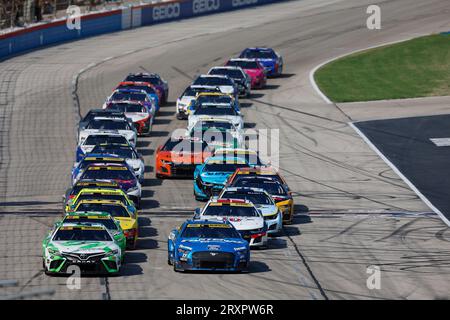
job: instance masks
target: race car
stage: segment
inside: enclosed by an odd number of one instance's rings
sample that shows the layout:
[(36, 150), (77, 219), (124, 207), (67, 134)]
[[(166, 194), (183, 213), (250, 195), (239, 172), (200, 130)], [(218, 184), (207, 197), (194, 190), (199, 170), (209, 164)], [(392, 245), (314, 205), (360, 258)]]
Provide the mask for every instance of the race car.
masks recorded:
[(195, 166), (193, 185), (195, 199), (202, 201), (207, 200), (212, 196), (217, 194), (222, 190), (229, 176), (233, 174), (238, 168), (248, 167), (248, 163), (241, 158), (235, 157), (211, 157), (206, 159), (204, 164)]
[(105, 212), (68, 212), (63, 219), (54, 225), (58, 226), (65, 223), (74, 223), (86, 225), (95, 224), (102, 224), (109, 231), (120, 248), (122, 253), (121, 260), (123, 261), (124, 256), (126, 249), (126, 238), (122, 229), (119, 222), (112, 217), (109, 213)]
[(161, 105), (166, 104), (169, 96), (169, 86), (167, 82), (159, 74), (153, 73), (136, 73), (132, 74), (129, 74), (124, 81), (141, 82), (145, 82), (153, 86), (157, 92), (159, 96), (159, 101)]
[(74, 207), (73, 212), (84, 212), (82, 211), (91, 212), (98, 211), (105, 212), (109, 213), (115, 220), (119, 221), (120, 225), (123, 230), (124, 234), (126, 238), (127, 248), (132, 249), (136, 248), (138, 238), (139, 226), (138, 221), (138, 217), (137, 213), (132, 213), (121, 201), (117, 200), (82, 200)]
[(153, 126), (155, 112), (153, 108), (150, 110), (140, 102), (134, 101), (112, 101), (107, 104), (106, 109), (117, 110), (124, 112), (126, 116), (132, 120), (133, 125), (137, 131), (138, 135), (145, 136), (149, 136), (152, 130), (152, 124)]
[(281, 55), (271, 48), (252, 47), (254, 48), (247, 48), (243, 50), (239, 56), (241, 58), (251, 59), (255, 59), (265, 68), (267, 76), (280, 76), (283, 71), (283, 59)]
[(215, 86), (219, 88), (223, 93), (229, 94), (237, 98), (239, 93), (237, 86), (233, 80), (227, 76), (221, 75), (200, 75), (193, 81), (192, 85), (211, 86)]
[(90, 164), (83, 172), (78, 180), (111, 180), (116, 181), (119, 185), (121, 189), (123, 189), (136, 205), (137, 208), (140, 208), (140, 204), (142, 188), (132, 169), (128, 165), (120, 164)]
[(251, 80), (250, 76), (246, 74), (244, 70), (240, 67), (236, 66), (217, 66), (209, 69), (208, 75), (224, 75), (230, 77), (236, 84), (238, 88), (239, 96), (245, 97), (249, 97), (251, 93)]
[(214, 156), (224, 156), (222, 157), (231, 156), (240, 157), (245, 159), (249, 164), (251, 167), (266, 166), (266, 164), (260, 159), (259, 155), (256, 151), (248, 149), (242, 148), (216, 148), (214, 152)]
[(204, 102), (196, 105), (196, 110), (189, 114), (188, 121), (188, 128), (192, 128), (198, 121), (204, 120), (212, 118), (231, 121), (235, 125), (238, 130), (243, 130), (244, 126), (243, 116), (236, 109), (233, 103), (208, 102)]
[(149, 113), (155, 115), (157, 110), (156, 101), (147, 94), (146, 90), (133, 89), (127, 88), (129, 89), (118, 89), (114, 90), (112, 94), (108, 97), (106, 99), (102, 107), (104, 109), (108, 108), (108, 106), (111, 102), (130, 101), (137, 102), (141, 103), (144, 107), (146, 107)]
[(238, 99), (235, 99), (232, 95), (219, 92), (199, 92), (191, 103), (187, 110), (187, 113), (190, 114), (194, 112), (198, 106), (203, 104), (208, 103), (214, 104), (215, 103), (219, 104), (224, 103), (233, 105), (237, 113), (240, 113), (240, 107)]
[(250, 260), (250, 251), (248, 242), (242, 238), (238, 231), (228, 221), (222, 222), (223, 221), (187, 220), (179, 228), (171, 230), (168, 241), (168, 264), (173, 266), (174, 271), (194, 270), (203, 271), (218, 271), (243, 272), (248, 271)]
[(127, 138), (117, 133), (116, 134), (104, 133), (91, 133), (86, 136), (78, 145), (76, 150), (76, 154), (75, 163), (79, 162), (89, 153), (94, 149), (96, 145), (108, 143), (113, 144), (129, 144)]
[(212, 199), (201, 209), (197, 209), (195, 214), (194, 219), (205, 220), (219, 220), (228, 221), (232, 224), (245, 240), (249, 242), (250, 247), (267, 247), (267, 226), (261, 213), (256, 209), (252, 203), (247, 200), (239, 199)]
[(156, 178), (173, 177), (192, 177), (196, 165), (204, 163), (204, 160), (212, 155), (212, 150), (209, 148), (207, 143), (199, 139), (188, 137), (171, 138), (166, 141), (164, 145), (158, 147), (156, 151), (155, 164)]
[(284, 180), (278, 173), (277, 171), (271, 168), (238, 168), (233, 175), (232, 174), (226, 183), (226, 187), (238, 187), (261, 188), (269, 193), (282, 213), (283, 217), (283, 223), (288, 224), (292, 223), (294, 212), (294, 202), (292, 194)]
[(78, 162), (74, 163), (72, 170), (72, 186), (76, 183), (85, 169), (91, 164), (106, 164), (110, 163), (119, 164), (126, 164), (126, 160), (116, 155), (110, 154), (97, 154), (92, 152), (88, 154)]
[(43, 261), (43, 266), (46, 274), (71, 274), (74, 272), (68, 267), (77, 265), (82, 273), (108, 274), (109, 275), (119, 274), (122, 261), (122, 251), (107, 228), (101, 224), (93, 224), (87, 225), (75, 222), (76, 223), (63, 223), (52, 230), (45, 238), (42, 243)]
[(272, 198), (265, 190), (256, 188), (238, 188), (228, 187), (223, 189), (221, 193), (219, 194), (218, 199), (238, 199), (250, 201), (257, 209), (263, 216), (267, 226), (267, 234), (275, 236), (275, 235), (279, 235), (282, 230), (282, 215), (279, 209), (275, 203)]
[(142, 155), (137, 152), (135, 148), (134, 148), (128, 144), (117, 144), (113, 143), (109, 144), (108, 143), (104, 144), (98, 144), (92, 149), (91, 153), (96, 154), (106, 154), (117, 155), (117, 156), (125, 159), (127, 164), (132, 168), (140, 183), (142, 183), (144, 179), (145, 167), (144, 159)]
[(187, 110), (188, 110), (192, 102), (197, 96), (197, 94), (204, 92), (221, 93), (220, 88), (216, 86), (207, 86), (195, 85), (191, 85), (187, 87), (180, 97), (177, 99), (176, 106), (176, 117), (180, 120), (188, 118), (188, 114)]
[(209, 117), (198, 121), (192, 127), (187, 129), (187, 136), (193, 137), (205, 141), (212, 149), (221, 148), (240, 148), (244, 143), (244, 138), (241, 130), (240, 130), (229, 120), (225, 120), (222, 118)]
[(76, 195), (67, 201), (65, 209), (65, 212), (69, 212), (73, 211), (80, 201), (85, 200), (115, 200), (119, 201), (124, 205), (125, 205), (130, 213), (134, 214), (138, 213), (134, 203), (127, 195), (124, 191), (119, 188), (115, 189), (107, 188), (84, 188), (79, 191)]
[(150, 100), (153, 100), (153, 104), (155, 107), (155, 112), (158, 112), (160, 108), (160, 101), (159, 103), (160, 98), (158, 92), (154, 86), (146, 82), (141, 82), (123, 81), (116, 87), (116, 91), (118, 89), (133, 89), (138, 90), (145, 91), (147, 95), (148, 95)]
[(124, 112), (117, 110), (94, 109), (91, 109), (80, 121), (78, 127), (78, 136), (80, 131), (84, 130), (90, 121), (97, 117), (119, 118), (122, 118), (128, 121), (131, 126), (133, 122), (131, 119), (126, 116)]
[(255, 59), (250, 59), (234, 58), (227, 61), (225, 65), (228, 66), (236, 66), (240, 67), (250, 76), (251, 80), (251, 89), (261, 89), (265, 87), (267, 82), (267, 78), (264, 67)]
[(85, 180), (77, 181), (71, 188), (67, 189), (65, 194), (62, 197), (63, 209), (65, 209), (67, 204), (69, 200), (73, 199), (82, 189), (97, 188), (101, 188), (111, 190), (120, 189), (120, 185), (116, 182), (111, 180), (89, 180)]
[(134, 147), (136, 146), (137, 138), (137, 134), (133, 126), (131, 126), (126, 120), (118, 118), (95, 117), (95, 118), (91, 120), (84, 130), (80, 131), (79, 138), (79, 144), (82, 144), (87, 137), (92, 134), (104, 133), (113, 134), (119, 134), (124, 136), (130, 144)]

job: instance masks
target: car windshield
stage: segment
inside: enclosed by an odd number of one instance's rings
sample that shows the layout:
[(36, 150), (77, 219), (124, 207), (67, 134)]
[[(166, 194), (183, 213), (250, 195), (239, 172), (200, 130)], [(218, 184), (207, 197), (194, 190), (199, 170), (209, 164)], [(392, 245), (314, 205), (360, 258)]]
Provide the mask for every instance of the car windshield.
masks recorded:
[(189, 224), (184, 230), (181, 236), (183, 238), (211, 238), (216, 239), (237, 238), (241, 238), (240, 234), (236, 230), (230, 226), (220, 224), (216, 225), (208, 224), (210, 225), (194, 224)]
[(249, 217), (259, 217), (257, 210), (252, 206), (246, 206), (226, 205), (209, 205), (202, 214), (204, 216), (220, 216)]
[(112, 241), (111, 237), (107, 231), (103, 229), (86, 227), (61, 227), (55, 234), (53, 241)]
[(116, 200), (120, 201), (125, 205), (127, 205), (127, 201), (125, 197), (123, 195), (113, 194), (112, 194), (90, 193), (92, 194), (83, 194), (78, 197), (77, 202), (78, 203), (83, 200)]
[(111, 103), (108, 105), (108, 109), (111, 109), (118, 110), (125, 113), (142, 113), (146, 111), (144, 106), (143, 108), (143, 106), (139, 104), (123, 103)]
[(233, 83), (231, 79), (222, 77), (199, 77), (194, 81), (193, 85), (200, 85), (219, 86), (233, 86)]
[(96, 164), (103, 163), (112, 163), (110, 162), (119, 163), (123, 163), (122, 159), (119, 160), (121, 161), (112, 161), (107, 159), (103, 160), (96, 160), (96, 158), (87, 158), (89, 159), (84, 158), (80, 163), (78, 167), (80, 170), (84, 169), (90, 165), (91, 164), (98, 163)]
[(160, 84), (160, 80), (159, 78), (146, 75), (128, 75), (125, 81), (136, 82), (145, 82), (149, 83), (153, 85), (158, 85)]
[(243, 73), (238, 69), (217, 68), (216, 68), (210, 71), (209, 74), (214, 75), (225, 75), (231, 78), (236, 79), (244, 79), (245, 77)]
[(94, 223), (101, 224), (104, 226), (109, 230), (118, 230), (118, 227), (114, 221), (114, 220), (108, 217), (98, 216), (91, 216), (93, 217), (85, 216), (77, 216), (76, 218), (72, 216), (69, 216), (64, 219), (64, 222), (88, 223)]
[(99, 119), (95, 119), (91, 121), (90, 121), (86, 129), (103, 130), (130, 130), (130, 128), (127, 122), (122, 120)]
[(259, 188), (264, 190), (267, 192), (272, 195), (286, 195), (287, 193), (283, 187), (279, 182), (270, 180), (266, 180), (251, 178), (241, 178), (232, 183), (233, 188), (234, 187), (238, 187)]
[(275, 59), (276, 57), (275, 53), (273, 51), (269, 50), (245, 50), (241, 57), (243, 58), (252, 59)]
[(92, 151), (91, 150), (92, 153), (103, 154), (113, 154), (126, 159), (134, 159), (137, 157), (136, 156), (133, 150), (129, 147), (124, 147), (106, 146), (102, 146), (96, 145)]
[(125, 217), (129, 218), (130, 216), (126, 209), (123, 206), (115, 204), (90, 203), (82, 203), (75, 209), (78, 211), (105, 212), (109, 213), (112, 217)]
[(143, 93), (133, 92), (115, 92), (112, 96), (110, 100), (113, 101), (117, 101), (126, 100), (133, 101), (146, 102), (147, 100), (147, 95)]
[(223, 151), (223, 152), (219, 150), (215, 155), (216, 156), (231, 157), (236, 157), (240, 158), (253, 165), (260, 166), (264, 165), (257, 154), (255, 153), (251, 153), (235, 152), (231, 150), (225, 151)]
[(234, 129), (234, 128), (231, 122), (208, 121), (199, 121), (194, 125), (193, 130), (198, 131), (205, 131), (209, 129), (222, 129), (229, 130)]
[(251, 202), (256, 205), (269, 205), (273, 204), (273, 202), (270, 197), (268, 197), (265, 193), (257, 192), (251, 192), (253, 191), (245, 192), (241, 193), (237, 191), (226, 191), (221, 197), (221, 198), (228, 199), (236, 199), (247, 200)]
[(101, 111), (91, 111), (84, 117), (82, 121), (84, 122), (88, 122), (95, 118), (96, 117), (118, 117), (123, 116), (118, 113), (112, 112), (108, 110), (103, 110)]
[(230, 96), (226, 95), (209, 95), (207, 96), (201, 96), (197, 98), (196, 103), (199, 105), (206, 103), (211, 103), (211, 104), (215, 103), (219, 104), (220, 103), (232, 104), (233, 100)]
[(99, 184), (97, 187), (97, 185), (93, 185), (89, 186), (83, 185), (83, 181), (81, 184), (73, 186), (69, 193), (71, 195), (76, 195), (83, 189), (91, 189), (96, 188), (109, 189), (114, 190), (120, 188), (109, 185), (110, 186), (103, 186)]
[(226, 65), (229, 66), (238, 66), (242, 68), (243, 69), (259, 69), (258, 63), (255, 61), (236, 60), (234, 61), (228, 61)]
[(155, 90), (151, 87), (147, 86), (133, 85), (122, 85), (117, 88), (118, 89), (129, 89), (142, 90), (146, 92), (148, 94), (156, 94)]
[(135, 180), (135, 178), (134, 174), (127, 169), (128, 168), (117, 170), (119, 169), (108, 169), (104, 167), (99, 169), (89, 169), (89, 168), (82, 174), (81, 179), (104, 180), (109, 180), (107, 179), (116, 180)]
[(175, 151), (182, 152), (201, 152), (205, 150), (208, 146), (206, 142), (187, 139), (177, 139), (173, 140), (170, 138), (164, 145), (161, 150), (164, 151), (173, 151), (175, 148)]
[(109, 143), (125, 144), (129, 144), (128, 143), (127, 139), (123, 136), (119, 136), (99, 135), (89, 135), (86, 140), (85, 139), (84, 145), (93, 145)]
[(194, 113), (196, 115), (207, 115), (226, 116), (236, 116), (237, 114), (236, 110), (230, 105), (203, 105), (205, 104), (198, 106)]
[(234, 172), (239, 168), (247, 167), (249, 165), (245, 163), (207, 163), (204, 167), (203, 172)]

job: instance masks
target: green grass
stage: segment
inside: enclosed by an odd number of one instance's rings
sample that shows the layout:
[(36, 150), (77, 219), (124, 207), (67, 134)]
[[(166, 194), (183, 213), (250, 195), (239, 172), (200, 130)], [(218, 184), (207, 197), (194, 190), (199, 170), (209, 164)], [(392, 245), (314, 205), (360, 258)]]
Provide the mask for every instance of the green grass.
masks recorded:
[(335, 102), (345, 102), (408, 98), (432, 96), (443, 96), (450, 95), (450, 35), (439, 34), (418, 38), (400, 43), (368, 50), (350, 55), (332, 62), (320, 68), (315, 74), (315, 80), (322, 91), (329, 99)]

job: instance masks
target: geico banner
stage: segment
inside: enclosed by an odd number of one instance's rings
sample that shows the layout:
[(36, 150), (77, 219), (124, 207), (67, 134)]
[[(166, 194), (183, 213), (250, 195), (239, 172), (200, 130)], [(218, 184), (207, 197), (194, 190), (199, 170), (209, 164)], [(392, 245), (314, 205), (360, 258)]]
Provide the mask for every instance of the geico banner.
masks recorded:
[(216, 11), (220, 9), (220, 0), (193, 0), (192, 7), (192, 9), (194, 14), (199, 14), (214, 11)]
[(180, 7), (180, 3), (176, 2), (178, 3), (171, 3), (164, 5), (154, 7), (152, 16), (154, 21), (176, 18), (180, 17), (181, 11)]
[(258, 0), (232, 0), (232, 7), (239, 7), (253, 4), (257, 4), (258, 2)]

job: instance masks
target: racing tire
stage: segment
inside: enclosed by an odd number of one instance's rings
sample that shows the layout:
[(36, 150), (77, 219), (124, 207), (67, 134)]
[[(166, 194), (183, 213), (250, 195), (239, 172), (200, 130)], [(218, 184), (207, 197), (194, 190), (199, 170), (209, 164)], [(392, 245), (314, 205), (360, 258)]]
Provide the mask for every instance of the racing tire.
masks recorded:
[(155, 175), (157, 179), (162, 179), (160, 180), (165, 179), (165, 176), (158, 174)]

